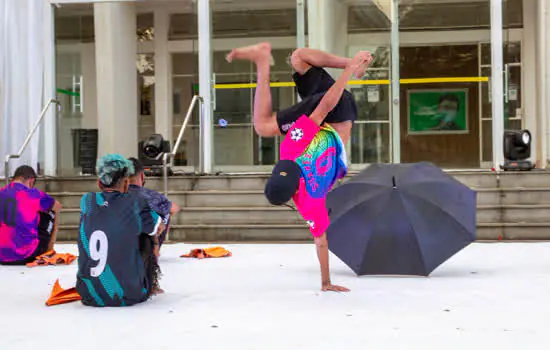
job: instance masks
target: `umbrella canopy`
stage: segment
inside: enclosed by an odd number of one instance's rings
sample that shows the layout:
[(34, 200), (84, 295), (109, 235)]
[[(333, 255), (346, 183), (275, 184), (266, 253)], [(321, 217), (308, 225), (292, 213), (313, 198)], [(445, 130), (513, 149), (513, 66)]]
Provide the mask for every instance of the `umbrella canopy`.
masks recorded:
[(416, 163), (412, 164), (375, 164), (368, 167), (349, 181), (328, 194), (327, 205), (331, 218), (331, 224), (327, 232), (329, 249), (353, 270), (357, 275), (410, 275), (427, 276), (441, 264), (476, 239), (476, 192), (430, 163)]

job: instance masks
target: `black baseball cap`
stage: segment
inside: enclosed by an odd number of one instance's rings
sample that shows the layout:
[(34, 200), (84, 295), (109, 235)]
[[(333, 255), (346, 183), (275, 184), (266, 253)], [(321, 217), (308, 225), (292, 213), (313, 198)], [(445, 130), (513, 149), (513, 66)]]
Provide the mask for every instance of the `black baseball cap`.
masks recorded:
[(266, 185), (264, 192), (269, 202), (273, 205), (282, 205), (291, 200), (293, 196), (297, 191), (299, 187), (301, 175), (301, 169), (296, 162), (289, 160), (280, 160), (275, 166), (272, 172), (272, 175)]

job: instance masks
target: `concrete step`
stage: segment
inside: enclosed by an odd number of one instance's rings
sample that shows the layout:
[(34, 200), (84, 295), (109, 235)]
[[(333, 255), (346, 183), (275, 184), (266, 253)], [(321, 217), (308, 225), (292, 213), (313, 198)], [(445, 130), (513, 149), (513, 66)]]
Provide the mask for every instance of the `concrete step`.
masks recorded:
[[(263, 190), (268, 177), (267, 173), (264, 175), (217, 176), (177, 176), (169, 177), (169, 190), (174, 191), (188, 191), (197, 190), (201, 191), (212, 190), (222, 190), (226, 191), (241, 190)], [(98, 190), (97, 183), (97, 179), (93, 177), (73, 177), (69, 178), (48, 178), (37, 182), (37, 187), (48, 192), (92, 192)], [(164, 189), (163, 179), (158, 177), (146, 177), (146, 187), (162, 192)]]
[(530, 188), (517, 187), (513, 188), (489, 189), (475, 189), (477, 192), (477, 205), (538, 205), (550, 204), (550, 188)]
[[(171, 228), (170, 235), (170, 241), (183, 242), (279, 242), (283, 241), (298, 242), (311, 241), (311, 236), (307, 227), (299, 224), (291, 225), (286, 224), (272, 225), (211, 225), (176, 225)], [(503, 240), (550, 240), (550, 222), (543, 223), (528, 223), (514, 224), (488, 223), (478, 224), (477, 235), (478, 240), (492, 241)], [(76, 241), (78, 233), (78, 225), (65, 225), (60, 227), (58, 241)]]
[[(247, 208), (200, 207), (196, 208), (184, 208), (177, 214), (173, 216), (171, 221), (173, 225), (191, 225), (214, 224), (226, 225), (245, 224), (301, 224), (303, 221), (298, 213), (285, 207), (267, 207)], [(80, 213), (78, 209), (64, 209), (60, 218), (60, 225), (78, 225), (80, 217)]]
[(477, 207), (477, 223), (544, 223), (550, 221), (550, 205), (546, 204), (547, 205), (492, 205), (484, 206), (482, 205)]
[[(206, 224), (221, 225), (237, 225), (241, 224), (252, 225), (267, 224), (271, 225), (282, 224), (302, 224), (303, 221), (299, 213), (288, 208), (270, 207), (253, 207), (249, 208), (229, 207), (191, 207), (183, 209), (172, 218), (172, 225), (202, 225)], [(482, 205), (477, 207), (477, 220), (478, 224), (491, 223), (543, 223), (548, 221), (550, 216), (550, 205)], [(60, 218), (60, 225), (79, 225), (79, 209), (64, 209)]]
[(502, 172), (498, 177), (498, 187), (505, 188), (513, 188), (517, 187), (530, 188), (537, 188), (550, 187), (550, 172), (546, 171), (532, 171), (528, 172)]
[[(228, 174), (201, 176), (196, 175), (176, 176), (169, 177), (169, 190), (173, 191), (208, 190), (222, 190), (226, 191), (239, 190), (263, 190), (270, 173), (258, 173), (252, 175), (240, 174), (226, 175)], [(88, 192), (97, 190), (97, 178), (90, 176), (80, 177), (41, 178), (37, 183), (37, 188), (50, 192)], [(481, 188), (492, 188), (497, 187), (497, 177), (494, 173), (486, 171), (448, 171), (448, 174), (470, 187)], [(535, 187), (545, 186), (550, 187), (550, 173), (543, 172), (541, 173), (501, 174), (502, 182), (515, 185), (520, 183)], [(147, 177), (147, 187), (163, 192), (163, 179), (159, 177)], [(347, 181), (358, 172), (352, 172), (346, 177)]]
[[(308, 228), (305, 224), (283, 225), (211, 225), (177, 225), (171, 226), (169, 240), (179, 242), (208, 242), (239, 241), (262, 242), (293, 241), (304, 241), (311, 240), (311, 235)], [(59, 227), (58, 240), (69, 240), (73, 241), (77, 239), (78, 229), (78, 225), (64, 225)]]
[[(516, 187), (514, 188), (504, 188), (500, 190), (501, 200), (500, 204), (505, 205), (515, 205), (513, 204), (524, 205), (550, 204), (550, 187), (532, 188), (527, 188)], [(482, 192), (483, 190), (478, 192)]]
[[(254, 207), (266, 207), (270, 205), (264, 195), (263, 191), (171, 191), (168, 197), (175, 202), (181, 207), (239, 207), (243, 208)], [(64, 208), (78, 208), (83, 193), (65, 192), (63, 193), (49, 193), (55, 198), (60, 201)]]
[[(257, 190), (249, 190), (219, 191), (212, 190), (208, 191), (173, 191), (169, 192), (169, 198), (177, 203), (182, 207), (237, 207), (241, 208), (260, 207), (269, 207), (270, 205), (264, 195), (263, 191)], [(477, 205), (514, 205), (518, 204), (523, 205), (550, 204), (550, 188), (508, 188), (500, 190), (494, 189), (477, 189)], [(58, 193), (52, 192), (51, 195), (62, 203), (65, 208), (78, 208), (82, 193), (68, 192)]]
[(488, 223), (478, 224), (477, 232), (478, 240), (550, 240), (550, 222), (541, 222), (539, 223)]

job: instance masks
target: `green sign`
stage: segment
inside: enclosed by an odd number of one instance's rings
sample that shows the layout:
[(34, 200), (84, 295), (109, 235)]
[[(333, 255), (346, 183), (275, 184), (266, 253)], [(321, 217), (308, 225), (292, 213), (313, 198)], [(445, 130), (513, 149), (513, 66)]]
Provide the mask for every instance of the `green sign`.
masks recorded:
[(468, 133), (468, 89), (444, 89), (439, 90), (408, 90), (408, 130), (410, 134)]
[(72, 91), (62, 89), (58, 88), (57, 91), (58, 93), (67, 95), (72, 96), (79, 97), (80, 95), (80, 93)]

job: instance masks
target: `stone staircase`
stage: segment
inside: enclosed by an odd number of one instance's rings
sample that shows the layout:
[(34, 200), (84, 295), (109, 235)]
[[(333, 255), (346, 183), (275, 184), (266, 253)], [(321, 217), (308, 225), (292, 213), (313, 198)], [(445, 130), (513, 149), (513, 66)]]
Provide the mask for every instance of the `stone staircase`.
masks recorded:
[[(258, 175), (182, 176), (171, 177), (169, 181), (169, 198), (179, 204), (182, 209), (180, 213), (173, 218), (170, 239), (174, 241), (199, 242), (247, 241), (251, 242), (288, 241), (305, 241), (310, 240), (309, 232), (299, 214), (285, 207), (281, 208), (270, 206), (264, 197), (263, 190), (269, 174)], [(478, 229), (477, 233), (480, 240), (550, 240), (550, 172), (540, 171), (517, 173), (504, 173), (452, 171), (451, 175), (478, 192), (478, 208), (477, 215)], [(45, 190), (61, 202), (64, 208), (61, 218), (59, 240), (75, 240), (78, 231), (79, 215), (79, 201), (83, 193), (97, 190), (95, 178), (82, 177), (80, 178), (51, 178), (40, 180), (38, 187)], [(148, 178), (146, 186), (160, 191), (163, 185), (161, 178)]]

